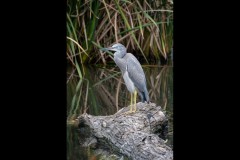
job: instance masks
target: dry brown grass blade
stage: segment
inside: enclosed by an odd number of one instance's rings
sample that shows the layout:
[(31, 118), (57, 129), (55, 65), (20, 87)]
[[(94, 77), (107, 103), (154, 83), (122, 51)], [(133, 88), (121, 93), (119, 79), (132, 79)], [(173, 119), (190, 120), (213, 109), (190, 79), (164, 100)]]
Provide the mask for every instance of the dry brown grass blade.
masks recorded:
[[(131, 14), (129, 10), (129, 7), (126, 7), (126, 11), (125, 9), (122, 10), (125, 10), (126, 14), (127, 14), (130, 21), (130, 24), (133, 29), (134, 27), (134, 26)], [(135, 47), (132, 36), (130, 36), (131, 47), (135, 50)], [(132, 33), (133, 33), (133, 32), (132, 31)]]
[[(150, 36), (147, 36), (147, 38), (145, 38), (145, 40), (143, 44), (143, 50), (145, 50), (149, 51), (149, 45), (148, 45), (150, 40)], [(147, 53), (146, 51), (145, 53)]]
[(115, 35), (115, 39), (117, 43), (119, 42), (118, 39), (118, 33), (117, 20), (118, 13), (116, 11), (114, 18), (115, 16), (114, 27)]
[[(126, 49), (127, 48), (128, 48), (130, 44), (130, 41), (127, 41)], [(127, 34), (130, 36), (131, 33)]]
[(68, 60), (69, 59), (74, 67), (76, 67), (76, 66), (71, 57), (68, 53), (67, 51)]
[(76, 70), (76, 68), (74, 68), (70, 74), (69, 78), (68, 78), (66, 83), (68, 84), (69, 81), (73, 76)]
[(109, 4), (105, 3), (107, 7), (108, 7), (116, 12), (118, 12), (118, 10), (111, 6), (114, 5), (113, 3)]
[(150, 34), (150, 45), (149, 43), (150, 47), (151, 49), (153, 45), (153, 37), (154, 39), (153, 34)]
[[(144, 0), (144, 4), (146, 4), (152, 11), (151, 5), (149, 5), (149, 3), (145, 0)], [(145, 9), (146, 11), (146, 8)]]
[(106, 20), (107, 22), (108, 18), (106, 15), (105, 18), (104, 16), (102, 20), (96, 29), (96, 35), (100, 34), (100, 31), (104, 28), (102, 27), (106, 27), (103, 25), (106, 25)]
[(167, 58), (165, 47), (165, 45), (162, 35), (161, 38), (162, 36), (161, 41), (162, 42), (161, 45), (162, 43), (163, 52), (162, 52), (165, 59)]
[(137, 3), (139, 8), (141, 9), (144, 15), (144, 17), (146, 17), (148, 19), (158, 28), (158, 26), (151, 16), (150, 16), (145, 12), (144, 11), (144, 10), (139, 1), (137, 0), (136, 1)]
[[(112, 27), (111, 22), (106, 23), (108, 24), (106, 24), (105, 22), (104, 27), (102, 22), (101, 24), (98, 28), (98, 29), (99, 37), (98, 35), (99, 39), (98, 37), (99, 42), (104, 38), (105, 38), (108, 32), (112, 30), (113, 26)], [(113, 16), (111, 20), (115, 17)]]
[[(156, 43), (158, 48), (160, 52), (162, 52), (159, 42), (159, 37), (158, 39), (156, 35), (159, 35), (159, 31), (157, 27), (154, 35), (153, 33), (154, 40), (155, 38), (155, 43)], [(154, 31), (153, 30), (153, 32), (154, 32)]]
[[(129, 37), (131, 38), (131, 33), (129, 31), (129, 33), (120, 38), (119, 41), (120, 42)], [(129, 40), (127, 41), (128, 45), (127, 43), (126, 48), (128, 48), (129, 44)]]
[(69, 37), (66, 38), (68, 39), (75, 43), (83, 52), (84, 53), (88, 56), (88, 55), (85, 51), (80, 45), (80, 44), (71, 38)]
[(144, 9), (144, 11), (140, 11), (138, 12), (132, 13), (133, 15), (136, 14), (144, 12), (168, 12), (173, 13), (173, 11), (171, 10), (166, 10), (162, 9), (154, 10), (155, 9), (148, 10)]
[(109, 20), (112, 25), (114, 26), (114, 25), (111, 20), (109, 11), (105, 2), (105, 0), (102, 0), (103, 3), (105, 7), (108, 17)]

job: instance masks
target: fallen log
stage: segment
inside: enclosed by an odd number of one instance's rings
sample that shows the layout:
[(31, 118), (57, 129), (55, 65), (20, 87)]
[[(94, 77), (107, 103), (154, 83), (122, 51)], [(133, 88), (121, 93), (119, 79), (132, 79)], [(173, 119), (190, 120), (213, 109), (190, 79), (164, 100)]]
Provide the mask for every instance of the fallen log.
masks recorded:
[(109, 145), (117, 151), (127, 156), (132, 159), (139, 159), (143, 160), (148, 159), (155, 160), (173, 160), (173, 152), (171, 148), (167, 146), (162, 138), (166, 137), (167, 121), (168, 121), (166, 117), (162, 111), (161, 107), (153, 103), (148, 104), (140, 102), (137, 105), (137, 110), (135, 113), (127, 114), (122, 114), (130, 109), (126, 106), (113, 115), (107, 116), (95, 116), (84, 114), (78, 117), (80, 127), (81, 126), (88, 126), (93, 136), (95, 136), (97, 140)]

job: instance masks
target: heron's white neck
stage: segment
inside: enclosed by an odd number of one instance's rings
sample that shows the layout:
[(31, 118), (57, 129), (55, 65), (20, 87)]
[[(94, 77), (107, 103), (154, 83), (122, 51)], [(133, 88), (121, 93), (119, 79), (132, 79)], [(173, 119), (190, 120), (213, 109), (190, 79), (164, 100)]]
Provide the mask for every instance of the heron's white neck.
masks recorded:
[(114, 54), (114, 58), (122, 58), (126, 55), (126, 51), (116, 51)]

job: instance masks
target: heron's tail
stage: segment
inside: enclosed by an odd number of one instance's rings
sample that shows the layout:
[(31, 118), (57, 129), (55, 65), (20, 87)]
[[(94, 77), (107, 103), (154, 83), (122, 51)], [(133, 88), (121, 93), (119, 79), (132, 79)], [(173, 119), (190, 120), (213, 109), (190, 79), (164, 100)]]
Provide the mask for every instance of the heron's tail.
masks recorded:
[(143, 92), (141, 92), (142, 96), (141, 95), (142, 99), (142, 103), (143, 102), (147, 101), (145, 102), (149, 103), (149, 94), (146, 88), (145, 88)]

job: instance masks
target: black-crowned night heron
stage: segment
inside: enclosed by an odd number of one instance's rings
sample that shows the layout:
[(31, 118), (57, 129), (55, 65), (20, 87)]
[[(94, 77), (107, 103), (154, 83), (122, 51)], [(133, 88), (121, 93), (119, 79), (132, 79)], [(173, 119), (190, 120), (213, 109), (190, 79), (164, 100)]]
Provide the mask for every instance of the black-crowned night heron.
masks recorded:
[[(133, 54), (129, 53), (126, 52), (126, 48), (122, 44), (118, 43), (116, 44), (115, 44), (111, 47), (107, 48), (103, 48), (102, 50), (106, 50), (115, 51), (114, 56), (114, 60), (117, 65), (120, 69), (122, 73), (125, 84), (127, 88), (131, 94), (131, 101), (130, 110), (126, 113), (131, 113), (136, 111), (136, 104), (137, 92), (138, 92), (141, 98), (142, 102), (149, 102), (149, 97), (146, 85), (146, 80), (145, 75), (141, 66), (139, 62)], [(134, 95), (134, 109), (132, 109), (132, 98)]]

